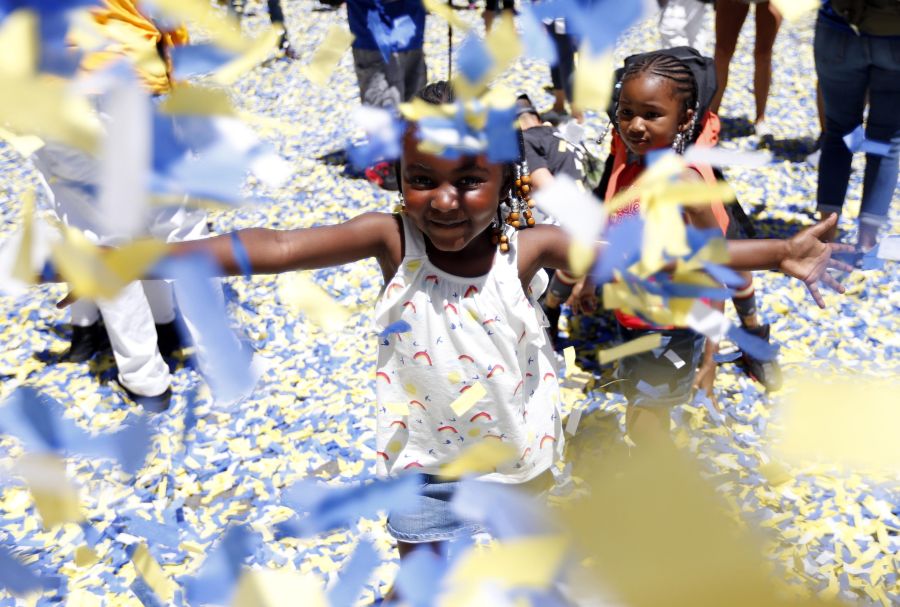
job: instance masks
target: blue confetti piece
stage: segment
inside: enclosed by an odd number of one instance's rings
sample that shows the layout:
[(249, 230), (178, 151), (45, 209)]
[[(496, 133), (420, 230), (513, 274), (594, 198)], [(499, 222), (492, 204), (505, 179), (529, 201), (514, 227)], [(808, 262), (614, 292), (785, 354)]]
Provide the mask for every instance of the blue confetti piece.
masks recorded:
[(667, 386), (655, 387), (643, 380), (640, 380), (635, 387), (638, 391), (655, 399), (659, 399), (669, 392), (668, 388)]
[(137, 575), (129, 588), (135, 596), (141, 603), (145, 607), (165, 607), (165, 603), (160, 599), (144, 579), (139, 575)]
[(389, 325), (381, 332), (380, 337), (385, 338), (390, 335), (393, 334), (410, 332), (412, 329), (411, 325), (406, 320), (399, 320)]
[(488, 160), (495, 163), (512, 162), (519, 160), (521, 154), (520, 149), (518, 132), (516, 126), (516, 110), (513, 105), (508, 108), (500, 109), (489, 109), (485, 128), (488, 142), (487, 155)]
[[(390, 115), (387, 111), (375, 108), (364, 108), (368, 111), (376, 111), (389, 115), (388, 126), (374, 130), (366, 129), (366, 136), (362, 141), (353, 140), (349, 141), (346, 147), (348, 158), (352, 167), (359, 171), (383, 161), (393, 161), (400, 158), (402, 150), (402, 135), (405, 130), (405, 122), (394, 115)], [(366, 128), (365, 124), (359, 125)]]
[(416, 23), (407, 15), (402, 15), (395, 18), (390, 26), (385, 23), (378, 11), (370, 10), (367, 14), (367, 25), (385, 62), (390, 63), (391, 55), (399, 50), (407, 48), (416, 33)]
[(47, 589), (51, 587), (48, 581), (35, 573), (32, 568), (20, 562), (7, 547), (0, 545), (0, 586), (14, 594), (22, 595), (35, 590)]
[(218, 545), (208, 556), (195, 576), (187, 580), (184, 584), (187, 600), (192, 604), (229, 604), (236, 587), (245, 560), (255, 552), (261, 543), (261, 537), (244, 524), (229, 528)]
[(558, 61), (558, 53), (555, 45), (543, 24), (534, 12), (531, 5), (525, 4), (520, 7), (519, 11), (520, 23), (522, 30), (522, 38), (525, 55), (534, 60), (544, 61), (551, 65), (556, 65)]
[(170, 50), (171, 59), (174, 67), (174, 77), (178, 80), (183, 80), (212, 72), (232, 61), (237, 55), (218, 46), (210, 44), (189, 45), (177, 46)]
[(762, 361), (770, 361), (776, 359), (779, 348), (775, 345), (736, 326), (732, 326), (727, 333), (728, 338), (736, 343), (742, 352), (755, 359)]
[(716, 353), (714, 356), (714, 360), (717, 364), (722, 363), (734, 362), (742, 357), (742, 354), (739, 350), (734, 352), (720, 353)]
[(132, 474), (142, 466), (150, 445), (150, 430), (146, 420), (142, 416), (132, 415), (118, 432), (96, 435), (92, 435), (79, 427), (71, 420), (64, 417), (65, 408), (47, 395), (38, 392), (30, 387), (25, 386), (17, 389), (0, 409), (0, 430), (20, 439), (28, 452), (49, 452), (111, 458), (116, 459), (127, 473)]
[(371, 576), (373, 571), (380, 561), (380, 557), (372, 544), (367, 541), (360, 541), (354, 553), (339, 574), (339, 581), (328, 594), (328, 605), (355, 605), (361, 592)]
[(592, 54), (597, 55), (612, 47), (619, 35), (635, 23), (643, 15), (643, 4), (639, 2), (622, 2), (618, 0), (598, 0), (588, 3), (577, 0), (557, 0), (532, 5), (536, 16), (542, 19), (550, 19), (565, 18), (568, 32), (580, 43), (587, 42)]
[(174, 286), (178, 302), (184, 315), (191, 320), (203, 342), (198, 345), (202, 350), (206, 359), (202, 369), (217, 400), (228, 402), (244, 397), (256, 384), (251, 371), (251, 358), (248, 350), (242, 347), (228, 325), (224, 305), (211, 286), (210, 281), (223, 273), (212, 258), (206, 255), (197, 254), (178, 258), (168, 258), (157, 264), (154, 273), (174, 278)]
[(462, 519), (483, 525), (496, 539), (506, 539), (551, 533), (552, 531), (547, 514), (531, 496), (513, 488), (495, 483), (486, 483), (475, 480), (461, 480), (459, 484), (451, 505), (454, 513)]
[(253, 271), (248, 252), (243, 244), (237, 231), (233, 231), (230, 235), (232, 246), (232, 251), (236, 262), (242, 274), (246, 278), (251, 278)]
[(480, 83), (486, 76), (489, 72), (493, 62), (485, 44), (473, 33), (465, 38), (460, 46), (457, 56), (457, 64), (459, 71), (470, 83), (475, 84)]
[(613, 281), (615, 270), (623, 271), (635, 263), (640, 257), (642, 243), (644, 222), (641, 218), (635, 216), (609, 225), (605, 237), (608, 245), (598, 259), (593, 270), (592, 275), (597, 285)]
[(421, 476), (414, 474), (345, 487), (332, 488), (313, 481), (299, 481), (282, 493), (281, 500), (283, 505), (294, 510), (299, 514), (304, 513), (309, 514), (304, 518), (290, 519), (275, 526), (281, 537), (303, 537), (351, 524), (360, 518), (375, 517), (379, 511), (399, 510), (416, 503)]
[(746, 281), (743, 276), (731, 269), (720, 265), (709, 262), (703, 262), (703, 267), (708, 274), (717, 281), (731, 288), (736, 288), (743, 287)]
[(891, 143), (867, 139), (863, 125), (859, 125), (856, 129), (843, 137), (846, 146), (852, 152), (862, 152), (873, 155), (886, 156), (890, 154), (891, 148)]
[(434, 603), (435, 588), (439, 588), (448, 568), (447, 560), (429, 550), (416, 550), (403, 559), (395, 583), (399, 593), (407, 603), (413, 607), (431, 607)]

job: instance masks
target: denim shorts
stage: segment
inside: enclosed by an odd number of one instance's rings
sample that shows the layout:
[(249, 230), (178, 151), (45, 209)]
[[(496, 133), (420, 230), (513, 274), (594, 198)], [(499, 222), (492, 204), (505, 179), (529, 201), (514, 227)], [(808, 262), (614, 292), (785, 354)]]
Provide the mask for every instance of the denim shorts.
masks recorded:
[[(388, 513), (387, 530), (392, 537), (406, 543), (424, 543), (448, 541), (463, 538), (488, 531), (477, 522), (459, 518), (454, 512), (451, 503), (459, 485), (459, 481), (442, 481), (436, 476), (424, 474), (416, 503)], [(554, 480), (551, 473), (546, 471), (534, 479), (517, 486), (531, 493), (539, 493), (552, 488)]]
[(617, 377), (623, 380), (622, 389), (629, 405), (644, 407), (671, 407), (690, 402), (696, 370), (701, 360), (705, 342), (704, 336), (687, 329), (679, 329), (659, 331), (647, 330), (632, 330), (621, 327), (623, 340), (629, 341), (651, 333), (662, 333), (661, 345), (655, 349), (623, 358), (619, 362)]

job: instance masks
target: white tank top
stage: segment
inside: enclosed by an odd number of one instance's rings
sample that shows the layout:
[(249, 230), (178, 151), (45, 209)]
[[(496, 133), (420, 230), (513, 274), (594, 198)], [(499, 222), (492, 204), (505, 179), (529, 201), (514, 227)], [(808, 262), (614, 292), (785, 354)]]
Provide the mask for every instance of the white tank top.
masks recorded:
[[(525, 483), (548, 469), (560, 456), (563, 449), (556, 358), (544, 327), (548, 324), (536, 301), (548, 284), (544, 272), (537, 272), (527, 294), (522, 291), (516, 260), (516, 230), (505, 226), (510, 246), (508, 253), (496, 252), (490, 271), (481, 277), (457, 277), (435, 267), (427, 257), (423, 235), (409, 218), (402, 216), (406, 253), (395, 276), (387, 284), (376, 306), (375, 322), (379, 341), (376, 376), (377, 414), (377, 471), (380, 476), (392, 476), (407, 470), (434, 474), (466, 448), (482, 440), (500, 440), (514, 447), (519, 458), (481, 479), (506, 483)], [(455, 414), (450, 404), (477, 382), (486, 389), (486, 395), (462, 415)], [(402, 319), (411, 325), (411, 331), (381, 336), (386, 327)]]

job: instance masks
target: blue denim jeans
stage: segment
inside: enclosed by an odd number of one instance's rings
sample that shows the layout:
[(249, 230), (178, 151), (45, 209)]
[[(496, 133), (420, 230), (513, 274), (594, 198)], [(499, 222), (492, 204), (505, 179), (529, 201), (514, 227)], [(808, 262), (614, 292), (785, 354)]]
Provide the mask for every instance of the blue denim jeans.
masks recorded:
[(888, 212), (897, 184), (900, 153), (900, 38), (857, 35), (850, 30), (843, 30), (824, 22), (820, 16), (815, 33), (815, 62), (825, 108), (825, 129), (820, 160), (817, 203), (822, 214), (840, 213), (845, 198), (850, 174), (852, 155), (842, 138), (861, 124), (868, 94), (869, 112), (865, 136), (871, 140), (892, 143), (888, 156), (867, 155), (859, 222), (881, 227), (886, 221)]

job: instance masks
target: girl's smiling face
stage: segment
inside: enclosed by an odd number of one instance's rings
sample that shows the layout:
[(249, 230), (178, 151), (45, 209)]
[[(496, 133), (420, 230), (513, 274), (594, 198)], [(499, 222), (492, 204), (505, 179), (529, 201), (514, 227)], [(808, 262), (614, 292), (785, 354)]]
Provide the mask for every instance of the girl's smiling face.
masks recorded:
[(458, 252), (464, 250), (486, 231), (497, 214), (501, 193), (505, 185), (503, 165), (488, 162), (484, 155), (462, 157), (452, 160), (419, 151), (414, 129), (409, 129), (403, 138), (403, 153), (401, 161), (402, 188), (407, 216), (411, 219), (439, 252)]
[(686, 131), (695, 112), (691, 109), (684, 110), (684, 100), (677, 94), (671, 82), (664, 78), (648, 73), (642, 73), (623, 81), (616, 113), (619, 132), (625, 144), (632, 153), (643, 155), (651, 150), (670, 147), (674, 141), (677, 133)]

